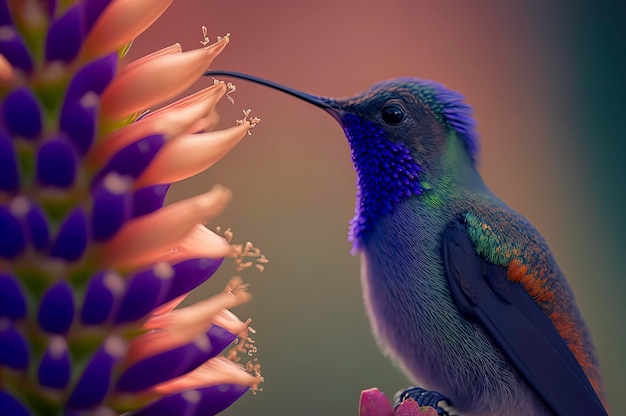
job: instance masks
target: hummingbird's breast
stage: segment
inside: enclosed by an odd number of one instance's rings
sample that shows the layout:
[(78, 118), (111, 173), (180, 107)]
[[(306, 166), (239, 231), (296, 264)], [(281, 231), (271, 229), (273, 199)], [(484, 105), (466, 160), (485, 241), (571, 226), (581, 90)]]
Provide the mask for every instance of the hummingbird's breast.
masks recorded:
[(472, 330), (468, 323), (461, 318), (451, 300), (445, 279), (441, 253), (441, 235), (451, 219), (443, 212), (427, 213), (417, 204), (409, 200), (399, 205), (393, 214), (380, 218), (361, 250), (361, 278), (365, 304), (374, 333), (382, 349), (398, 361), (403, 370), (412, 380), (421, 382), (434, 381), (438, 368), (438, 362), (447, 358), (437, 356), (442, 344), (462, 343), (461, 334), (468, 334)]
[[(442, 236), (445, 229), (463, 210), (449, 207), (437, 211), (423, 206), (414, 198), (401, 202), (392, 214), (379, 219), (370, 236), (361, 246), (361, 277), (364, 300), (374, 334), (381, 349), (395, 360), (407, 376), (421, 387), (439, 391), (454, 401), (457, 408), (469, 414), (487, 415), (492, 413), (484, 410), (497, 408), (506, 412), (494, 414), (537, 414), (531, 410), (520, 413), (511, 409), (502, 409), (503, 403), (519, 403), (519, 399), (529, 394), (500, 353), (481, 330), (461, 316), (450, 295), (444, 272), (442, 249)], [(507, 396), (512, 393), (518, 395), (518, 400)]]

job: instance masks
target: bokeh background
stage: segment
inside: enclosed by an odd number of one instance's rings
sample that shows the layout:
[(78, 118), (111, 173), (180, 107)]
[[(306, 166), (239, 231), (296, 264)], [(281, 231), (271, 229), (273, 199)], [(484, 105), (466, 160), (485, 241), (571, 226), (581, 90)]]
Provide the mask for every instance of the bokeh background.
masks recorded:
[[(626, 415), (626, 331), (625, 220), (626, 140), (624, 129), (626, 102), (626, 16), (624, 2), (594, 1), (424, 1), (408, 0), (230, 1), (176, 0), (162, 18), (133, 44), (129, 60), (178, 41), (185, 50), (201, 46), (201, 26), (206, 24), (211, 39), (230, 31), (231, 43), (212, 68), (236, 70), (262, 76), (318, 95), (348, 96), (379, 80), (405, 74), (434, 79), (463, 92), (474, 107), (483, 138), (481, 171), (488, 185), (510, 205), (527, 217), (544, 234), (577, 296), (578, 303), (591, 328), (600, 358), (614, 415)], [(409, 382), (377, 349), (362, 305), (358, 258), (351, 256), (346, 236), (355, 201), (355, 179), (347, 143), (335, 121), (318, 109), (274, 91), (236, 80), (235, 106), (224, 99), (220, 102), (221, 126), (231, 126), (247, 107), (263, 121), (231, 154), (205, 173), (171, 188), (169, 202), (202, 192), (219, 182), (235, 191), (230, 208), (213, 224), (233, 227), (237, 241), (252, 240), (271, 261), (264, 274), (246, 273), (242, 276), (252, 283), (253, 302), (235, 311), (243, 318), (252, 317), (265, 378), (264, 393), (239, 400), (225, 415), (356, 415), (360, 390), (375, 386), (391, 395)], [(229, 263), (196, 296), (219, 291), (234, 269)], [(195, 85), (196, 90), (213, 82), (209, 78)]]

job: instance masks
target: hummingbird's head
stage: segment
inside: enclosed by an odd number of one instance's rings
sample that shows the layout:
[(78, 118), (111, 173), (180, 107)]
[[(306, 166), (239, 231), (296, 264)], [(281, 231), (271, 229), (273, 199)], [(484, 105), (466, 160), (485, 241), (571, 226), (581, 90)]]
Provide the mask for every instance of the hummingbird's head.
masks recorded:
[(407, 149), (412, 157), (422, 169), (428, 170), (429, 165), (436, 162), (446, 150), (449, 135), (453, 132), (462, 143), (469, 159), (474, 163), (478, 152), (478, 135), (476, 131), (472, 108), (464, 102), (464, 98), (461, 94), (433, 81), (410, 77), (401, 77), (379, 82), (362, 92), (350, 97), (336, 99), (317, 97), (329, 107), (324, 108), (333, 115), (341, 124), (352, 144), (357, 146), (357, 142), (371, 140), (371, 134), (367, 131), (373, 129), (387, 141), (399, 144)]
[(356, 215), (351, 223), (350, 238), (357, 248), (365, 242), (380, 218), (394, 212), (400, 202), (410, 198), (418, 197), (434, 186), (427, 177), (435, 177), (449, 153), (449, 147), (461, 144), (463, 156), (459, 159), (473, 166), (478, 152), (478, 139), (471, 107), (465, 103), (461, 94), (433, 81), (407, 77), (397, 78), (380, 82), (360, 93), (350, 97), (330, 98), (311, 95), (268, 81), (240, 73), (211, 71), (207, 75), (226, 75), (245, 79), (277, 89), (320, 107), (332, 115), (341, 125), (348, 139), (357, 176), (357, 200)]

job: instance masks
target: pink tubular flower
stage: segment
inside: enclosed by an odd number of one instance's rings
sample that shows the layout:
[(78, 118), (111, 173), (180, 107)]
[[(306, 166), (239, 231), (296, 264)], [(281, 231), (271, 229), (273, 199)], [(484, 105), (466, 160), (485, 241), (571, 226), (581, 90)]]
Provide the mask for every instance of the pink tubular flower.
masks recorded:
[[(263, 380), (255, 358), (240, 366), (238, 355), (257, 351), (248, 335), (249, 327), (228, 310), (251, 299), (245, 283), (235, 276), (222, 293), (188, 307), (175, 309), (190, 291), (208, 279), (228, 255), (242, 265), (245, 257), (267, 262), (252, 246), (232, 246), (230, 231), (223, 237), (202, 225), (222, 211), (231, 197), (230, 191), (220, 185), (203, 194), (162, 207), (169, 185), (205, 170), (231, 150), (260, 120), (246, 116), (230, 129), (207, 132), (215, 123), (214, 106), (229, 88), (221, 82), (148, 114), (148, 109), (183, 92), (197, 80), (229, 42), (228, 35), (201, 48), (183, 53), (178, 43), (121, 67), (118, 54), (163, 13), (173, 0), (0, 0), (0, 415), (44, 415), (208, 415), (217, 414)], [(241, 342), (224, 357), (221, 352), (240, 338)]]
[(420, 407), (413, 399), (408, 399), (404, 401), (394, 410), (390, 400), (377, 387), (361, 391), (359, 406), (359, 416), (437, 416), (437, 410), (428, 406), (424, 406)]

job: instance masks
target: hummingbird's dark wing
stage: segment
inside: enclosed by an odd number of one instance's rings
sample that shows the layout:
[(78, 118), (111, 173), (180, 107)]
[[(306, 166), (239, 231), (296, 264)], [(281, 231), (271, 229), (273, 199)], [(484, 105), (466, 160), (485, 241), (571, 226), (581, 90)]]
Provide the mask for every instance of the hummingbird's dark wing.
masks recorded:
[(445, 231), (443, 239), (444, 266), (452, 298), (459, 310), (467, 319), (480, 325), (509, 360), (518, 373), (544, 402), (548, 408), (557, 415), (607, 415), (599, 399), (580, 365), (551, 322), (520, 284), (508, 280), (505, 267), (489, 263), (478, 255), (463, 225), (455, 224)]

